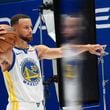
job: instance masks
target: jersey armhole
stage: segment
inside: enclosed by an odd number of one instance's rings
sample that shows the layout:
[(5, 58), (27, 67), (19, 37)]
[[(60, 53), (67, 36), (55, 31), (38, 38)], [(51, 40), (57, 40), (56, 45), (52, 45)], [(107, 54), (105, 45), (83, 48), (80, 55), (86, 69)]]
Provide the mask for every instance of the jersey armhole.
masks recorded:
[(15, 63), (15, 56), (16, 58), (14, 50), (12, 50), (13, 54), (13, 59), (12, 63), (8, 69), (9, 72), (13, 67)]
[(37, 57), (40, 57), (38, 55), (38, 51), (36, 47), (35, 50)]

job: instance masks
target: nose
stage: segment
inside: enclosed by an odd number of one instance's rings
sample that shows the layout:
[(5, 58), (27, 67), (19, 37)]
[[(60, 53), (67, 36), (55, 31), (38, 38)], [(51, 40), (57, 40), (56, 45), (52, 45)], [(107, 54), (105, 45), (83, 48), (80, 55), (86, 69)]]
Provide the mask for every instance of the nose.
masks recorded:
[(31, 35), (32, 33), (32, 28), (29, 28), (28, 31)]
[(29, 31), (30, 32), (32, 33), (32, 28), (30, 26)]

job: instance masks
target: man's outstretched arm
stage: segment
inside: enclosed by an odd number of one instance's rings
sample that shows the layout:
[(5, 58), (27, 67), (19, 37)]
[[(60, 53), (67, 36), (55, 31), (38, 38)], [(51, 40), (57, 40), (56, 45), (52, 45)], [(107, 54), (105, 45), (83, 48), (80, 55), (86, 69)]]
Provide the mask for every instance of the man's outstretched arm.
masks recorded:
[(103, 54), (104, 54), (104, 49), (102, 48), (106, 45), (92, 44), (88, 44), (86, 45), (66, 45), (62, 46), (59, 48), (50, 48), (46, 46), (42, 45), (40, 45), (36, 46), (37, 50), (38, 50), (38, 54), (41, 59), (49, 59), (60, 58), (64, 57), (63, 52), (64, 54), (64, 51), (70, 48), (74, 50), (75, 50), (77, 56), (79, 54), (87, 51), (91, 53), (92, 54), (98, 55), (99, 56)]

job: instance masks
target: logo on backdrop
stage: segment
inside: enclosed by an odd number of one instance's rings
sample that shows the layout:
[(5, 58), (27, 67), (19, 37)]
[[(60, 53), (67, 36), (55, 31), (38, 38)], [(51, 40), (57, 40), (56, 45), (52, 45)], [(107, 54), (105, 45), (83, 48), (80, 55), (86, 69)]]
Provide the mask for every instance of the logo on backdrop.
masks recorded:
[[(39, 16), (37, 20), (36, 18), (36, 21), (34, 25), (33, 26), (33, 34), (35, 34), (39, 28), (40, 24), (40, 18)], [(0, 18), (0, 24), (7, 23), (5, 24), (10, 24), (11, 22), (10, 18), (6, 17), (2, 17), (4, 18)], [(46, 30), (46, 26), (44, 25), (42, 25), (42, 30)]]
[[(105, 7), (103, 8), (97, 8), (95, 9), (96, 17), (96, 27), (97, 29), (101, 29), (110, 28), (110, 7)], [(33, 26), (33, 34), (35, 34), (39, 28), (40, 24), (40, 18), (39, 16), (36, 20), (35, 24)], [(5, 23), (10, 24), (10, 18), (6, 17), (2, 17), (4, 18), (0, 18), (0, 23), (3, 23), (1, 24)], [(42, 30), (46, 30), (46, 26), (42, 26)]]
[(95, 10), (96, 16), (96, 27), (97, 29), (101, 29), (110, 28), (110, 7), (105, 7), (107, 8), (98, 8)]

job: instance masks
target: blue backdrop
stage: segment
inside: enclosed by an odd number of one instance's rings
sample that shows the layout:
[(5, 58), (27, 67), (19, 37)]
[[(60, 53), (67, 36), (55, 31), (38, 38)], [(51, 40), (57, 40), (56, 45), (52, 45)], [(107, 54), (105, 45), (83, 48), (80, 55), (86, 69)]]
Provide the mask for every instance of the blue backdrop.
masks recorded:
[[(1, 13), (0, 14), (0, 23), (9, 23), (10, 21), (10, 17), (11, 17), (15, 14), (19, 13), (23, 13), (28, 15), (32, 18), (33, 28), (35, 31), (33, 34), (33, 40), (31, 43), (32, 45), (36, 44), (40, 44), (40, 35), (39, 28), (36, 28), (35, 24), (38, 23), (38, 19), (39, 15), (38, 11), (34, 10), (35, 9), (39, 7), (42, 3), (42, 0), (30, 0), (26, 1), (26, 0), (22, 2), (21, 2), (2, 4), (0, 6)], [(103, 44), (107, 44), (107, 46), (106, 51), (110, 52), (110, 36), (109, 38), (110, 32), (110, 0), (103, 1), (101, 0), (96, 0), (96, 22), (97, 29), (96, 32), (97, 39), (97, 43)], [(109, 67), (110, 61), (110, 55), (106, 55), (108, 56), (104, 57), (104, 65), (105, 79), (109, 82), (107, 82), (105, 87), (106, 89), (106, 98), (107, 110), (110, 110), (110, 103), (109, 105), (110, 99), (110, 71)], [(49, 96), (46, 100), (46, 104), (47, 110), (58, 110), (59, 108), (54, 85), (52, 84), (49, 88)], [(86, 110), (104, 110), (103, 105), (103, 94), (102, 83), (101, 64), (99, 64), (99, 74), (98, 72), (99, 78), (100, 100), (99, 104), (87, 105), (85, 109)], [(0, 74), (0, 110), (5, 110), (7, 102), (7, 94), (6, 89), (4, 85), (4, 82), (2, 74)], [(46, 79), (51, 76), (52, 76), (53, 73), (52, 68), (52, 62), (48, 60), (45, 60), (44, 63), (44, 71), (45, 77)], [(50, 47), (55, 47), (56, 45), (56, 43), (47, 35), (47, 31), (45, 30), (43, 30), (43, 44), (44, 44)], [(68, 8), (68, 7), (71, 8), (71, 4), (76, 1), (74, 0), (68, 0), (68, 1), (67, 10)], [(62, 6), (66, 5), (65, 4), (65, 0), (62, 2)], [(65, 7), (65, 10), (63, 11), (67, 11)], [(43, 25), (45, 25), (44, 23)], [(91, 107), (92, 106), (94, 107)]]

